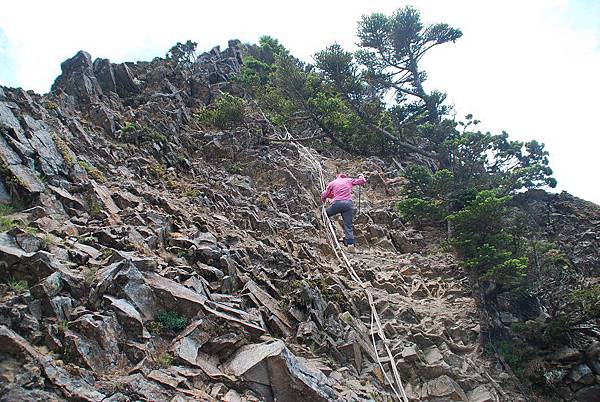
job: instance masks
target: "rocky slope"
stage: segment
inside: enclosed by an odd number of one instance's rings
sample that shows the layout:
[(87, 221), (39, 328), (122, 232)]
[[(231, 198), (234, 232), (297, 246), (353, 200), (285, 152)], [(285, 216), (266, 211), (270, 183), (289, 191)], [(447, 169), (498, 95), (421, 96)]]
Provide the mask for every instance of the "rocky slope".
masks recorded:
[[(197, 71), (188, 76), (160, 58), (148, 63), (113, 64), (81, 52), (66, 62), (50, 93), (43, 96), (17, 89), (0, 88), (0, 200), (4, 205), (0, 240), (0, 400), (169, 401), (201, 400), (246, 401), (345, 401), (394, 400), (386, 381), (391, 367), (383, 358), (383, 372), (376, 360), (384, 355), (382, 343), (370, 328), (369, 306), (363, 292), (336, 262), (319, 216), (317, 173), (301, 159), (294, 143), (271, 141), (275, 133), (259, 112), (249, 107), (245, 125), (224, 132), (200, 126), (191, 114), (217, 97), (221, 90), (236, 91), (230, 80), (241, 68), (240, 44), (233, 40), (224, 52), (216, 48), (200, 57)], [(338, 167), (351, 173), (369, 172), (356, 227), (359, 250), (350, 260), (361, 277), (369, 283), (410, 401), (524, 401), (514, 377), (482, 351), (481, 311), (471, 293), (466, 275), (434, 241), (440, 234), (416, 231), (403, 225), (392, 209), (400, 185), (397, 164), (375, 159), (341, 159), (315, 152), (330, 179)], [(586, 377), (582, 389), (590, 394), (597, 386)]]

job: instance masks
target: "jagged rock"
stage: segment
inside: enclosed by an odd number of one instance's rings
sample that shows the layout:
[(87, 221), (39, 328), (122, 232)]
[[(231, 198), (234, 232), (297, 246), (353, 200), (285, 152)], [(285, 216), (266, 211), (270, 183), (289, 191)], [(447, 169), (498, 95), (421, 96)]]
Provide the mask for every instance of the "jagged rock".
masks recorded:
[(118, 345), (119, 333), (115, 318), (104, 315), (100, 316), (98, 315), (87, 314), (69, 323), (69, 328), (65, 333), (65, 347), (71, 357), (80, 364), (97, 372), (102, 373), (116, 365), (120, 354)]
[(26, 356), (34, 360), (36, 364), (40, 365), (49, 381), (61, 390), (61, 391), (68, 399), (93, 402), (99, 402), (105, 399), (105, 395), (93, 389), (87, 382), (80, 378), (75, 378), (64, 369), (54, 364), (51, 357), (40, 352), (32, 346), (23, 338), (3, 325), (0, 325), (0, 352)]
[(476, 388), (468, 393), (468, 402), (497, 402), (498, 399), (494, 392), (489, 390), (485, 385), (481, 385)]
[(91, 106), (89, 110), (89, 114), (91, 121), (100, 127), (104, 129), (105, 132), (111, 136), (115, 134), (117, 126), (117, 118), (114, 112), (103, 104), (97, 103)]
[(403, 349), (401, 354), (402, 358), (406, 361), (414, 361), (418, 360), (417, 348), (416, 345), (411, 345), (413, 346), (408, 346)]
[(591, 385), (595, 382), (595, 378), (593, 373), (591, 369), (585, 364), (580, 364), (575, 366), (569, 374), (568, 377), (571, 381), (576, 382), (580, 382), (587, 385)]
[(19, 246), (16, 241), (15, 238), (7, 233), (0, 233), (0, 257), (3, 264), (0, 264), (0, 271), (4, 277), (8, 277), (15, 276), (10, 268), (16, 265), (22, 258), (31, 257), (34, 253), (28, 253)]
[(105, 186), (98, 184), (92, 180), (92, 187), (96, 195), (106, 211), (108, 212), (111, 219), (114, 223), (120, 223), (121, 221), (119, 214), (121, 211), (119, 207), (115, 203), (111, 196), (110, 191)]
[(555, 352), (551, 357), (552, 359), (562, 363), (571, 363), (579, 361), (581, 355), (580, 351), (569, 347), (565, 347)]
[(126, 389), (127, 393), (131, 393), (149, 401), (167, 401), (171, 399), (174, 393), (165, 389), (153, 381), (149, 381), (141, 374), (138, 373), (123, 377), (119, 377), (120, 386)]
[(574, 400), (581, 402), (596, 402), (600, 401), (600, 385), (596, 385), (589, 387), (583, 388), (576, 392), (575, 391)]
[(200, 274), (203, 278), (209, 281), (215, 281), (222, 280), (225, 276), (222, 271), (215, 267), (198, 262), (194, 263), (194, 270)]
[(425, 396), (425, 400), (436, 401), (447, 401), (448, 399), (454, 401), (466, 401), (468, 400), (466, 395), (460, 386), (451, 378), (446, 375), (443, 375), (435, 379), (428, 381), (423, 387), (423, 391)]
[(142, 318), (139, 312), (135, 308), (135, 307), (125, 300), (116, 298), (109, 295), (102, 296), (110, 303), (110, 307), (116, 314), (120, 324), (126, 332), (138, 339), (147, 338), (150, 336), (144, 327)]
[(102, 90), (94, 74), (92, 62), (89, 53), (80, 50), (73, 58), (67, 60), (61, 64), (62, 74), (56, 79), (51, 88), (53, 92), (61, 90), (70, 95), (74, 96), (76, 100), (85, 104), (89, 104), (97, 102), (102, 94)]
[(7, 189), (6, 186), (1, 178), (0, 179), (0, 203), (5, 204), (9, 204), (12, 202), (12, 198)]
[(423, 351), (424, 358), (428, 365), (429, 364), (435, 364), (443, 360), (443, 356), (440, 352), (436, 345), (431, 347)]
[(268, 401), (282, 400), (289, 401), (330, 401), (339, 399), (331, 386), (329, 381), (321, 372), (310, 370), (306, 367), (287, 349), (281, 340), (259, 344), (248, 345), (241, 348), (230, 360), (223, 364), (222, 370), (247, 382), (248, 386)]

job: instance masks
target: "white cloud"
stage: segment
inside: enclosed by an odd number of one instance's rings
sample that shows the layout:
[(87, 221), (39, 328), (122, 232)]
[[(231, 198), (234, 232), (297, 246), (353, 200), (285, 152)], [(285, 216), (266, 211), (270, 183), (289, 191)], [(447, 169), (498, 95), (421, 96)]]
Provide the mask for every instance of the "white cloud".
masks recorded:
[[(593, 96), (600, 91), (600, 60), (599, 31), (587, 30), (573, 22), (572, 8), (581, 5), (577, 0), (506, 0), (502, 2), (459, 0), (419, 0), (411, 3), (421, 10), (425, 22), (446, 22), (463, 30), (464, 36), (455, 44), (444, 45), (433, 51), (424, 62), (430, 78), (427, 85), (446, 91), (460, 115), (472, 113), (494, 132), (504, 129), (517, 139), (538, 139), (546, 143), (560, 187), (584, 198), (600, 203), (600, 188), (594, 184), (596, 150), (600, 144), (600, 130), (594, 120), (598, 103)], [(22, 0), (3, 4), (0, 25), (8, 42), (3, 45), (2, 56), (11, 59), (17, 85), (45, 93), (60, 70), (60, 63), (80, 49), (87, 50), (94, 57), (104, 57), (119, 62), (162, 56), (175, 42), (190, 39), (199, 42), (199, 48), (209, 50), (215, 43), (225, 47), (228, 39), (236, 38), (246, 41), (256, 41), (260, 35), (268, 34), (278, 38), (296, 55), (307, 60), (317, 51), (337, 40), (347, 48), (354, 45), (356, 23), (362, 14), (378, 11), (389, 13), (406, 3), (387, 0), (371, 1), (317, 1), (291, 2), (267, 0), (251, 2), (247, 1), (196, 2), (177, 0), (167, 2), (110, 0), (99, 3), (64, 1), (43, 2)], [(7, 66), (0, 68), (0, 83), (9, 81)]]

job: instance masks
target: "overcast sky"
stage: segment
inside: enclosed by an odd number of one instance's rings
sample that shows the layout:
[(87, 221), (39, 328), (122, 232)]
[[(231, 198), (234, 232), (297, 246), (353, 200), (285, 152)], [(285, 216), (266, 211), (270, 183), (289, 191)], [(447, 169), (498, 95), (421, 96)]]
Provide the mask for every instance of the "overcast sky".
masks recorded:
[(60, 63), (82, 49), (97, 57), (109, 58), (114, 62), (145, 60), (164, 55), (175, 42), (191, 39), (199, 43), (199, 50), (208, 50), (215, 45), (225, 47), (228, 39), (236, 38), (246, 42), (255, 42), (262, 35), (268, 34), (277, 38), (299, 58), (310, 61), (315, 52), (336, 41), (348, 48), (354, 47), (356, 24), (362, 14), (374, 12), (390, 13), (407, 3), (421, 10), (424, 22), (446, 22), (461, 29), (464, 34), (459, 41), (436, 48), (423, 61), (428, 74), (427, 88), (445, 90), (459, 117), (471, 112), (483, 122), (482, 128), (497, 133), (504, 129), (516, 140), (537, 139), (546, 144), (560, 189), (600, 204), (600, 188), (597, 177), (600, 143), (600, 0), (416, 0), (411, 2), (382, 0), (360, 1), (313, 0), (295, 1), (153, 1), (33, 1), (21, 0), (4, 2), (0, 15), (0, 84), (46, 93), (60, 70)]

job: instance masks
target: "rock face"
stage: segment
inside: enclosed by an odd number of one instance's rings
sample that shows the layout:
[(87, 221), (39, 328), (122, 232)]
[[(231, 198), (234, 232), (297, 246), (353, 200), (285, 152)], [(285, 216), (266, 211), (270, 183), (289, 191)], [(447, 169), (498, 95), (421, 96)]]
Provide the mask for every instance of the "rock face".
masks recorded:
[[(328, 243), (316, 204), (315, 170), (306, 164), (295, 144), (269, 142), (273, 130), (262, 120), (249, 118), (244, 127), (219, 132), (198, 124), (192, 114), (224, 92), (240, 91), (232, 79), (241, 69), (243, 45), (232, 40), (227, 50), (214, 49), (201, 55), (193, 69), (185, 71), (160, 58), (150, 62), (114, 64), (81, 51), (64, 63), (50, 93), (42, 96), (16, 89), (0, 88), (0, 203), (11, 205), (3, 219), (0, 237), (0, 400), (155, 401), (361, 401), (398, 399), (387, 380), (393, 371), (385, 349), (392, 353), (410, 401), (519, 401), (521, 397), (513, 380), (492, 357), (481, 354), (480, 312), (468, 287), (468, 278), (451, 256), (434, 247), (419, 255), (428, 244), (425, 234), (404, 226), (391, 207), (395, 201), (397, 164), (377, 159), (336, 159), (319, 156), (329, 178), (336, 169), (370, 171), (370, 185), (363, 189), (363, 209), (355, 224), (360, 253), (350, 258), (354, 268), (370, 289), (389, 344), (384, 344), (372, 325), (370, 306), (362, 288), (341, 269)], [(571, 397), (589, 401), (598, 386), (598, 354), (564, 351), (556, 359), (580, 369), (570, 374)]]

